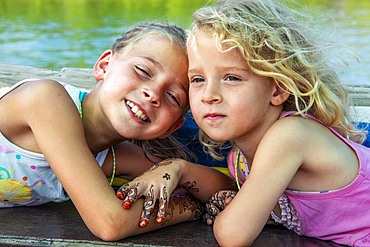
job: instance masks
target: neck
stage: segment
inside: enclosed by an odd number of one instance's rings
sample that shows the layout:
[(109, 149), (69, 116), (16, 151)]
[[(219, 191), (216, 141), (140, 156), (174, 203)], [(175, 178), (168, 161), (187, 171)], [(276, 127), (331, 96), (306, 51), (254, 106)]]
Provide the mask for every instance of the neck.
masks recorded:
[(94, 98), (95, 98), (93, 93), (88, 93), (85, 97), (81, 105), (82, 111), (82, 118), (86, 140), (89, 147), (92, 152), (96, 153), (112, 146), (116, 144), (126, 140), (119, 135), (115, 132), (111, 134), (106, 131), (111, 128), (106, 125), (107, 121), (106, 117), (102, 114), (99, 107), (95, 105)]
[(274, 107), (270, 114), (266, 116), (266, 118), (254, 129), (248, 134), (237, 140), (234, 140), (235, 143), (241, 151), (247, 160), (249, 168), (250, 168), (256, 152), (261, 141), (264, 136), (269, 129), (279, 118), (282, 113), (282, 107)]

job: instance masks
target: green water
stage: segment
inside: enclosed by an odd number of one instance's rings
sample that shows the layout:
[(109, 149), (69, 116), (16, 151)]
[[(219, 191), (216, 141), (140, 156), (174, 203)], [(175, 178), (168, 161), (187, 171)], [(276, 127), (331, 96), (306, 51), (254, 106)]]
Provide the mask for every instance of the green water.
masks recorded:
[[(108, 48), (124, 29), (135, 23), (150, 20), (165, 20), (176, 23), (185, 28), (190, 24), (191, 14), (197, 9), (205, 4), (207, 0), (69, 0), (0, 0), (0, 63), (5, 64), (23, 65), (44, 68), (59, 69), (65, 67), (91, 68), (102, 51)], [(297, 0), (318, 16), (330, 17), (334, 22), (329, 25), (335, 25), (337, 35), (342, 42), (350, 44), (354, 52), (363, 56), (360, 63), (351, 59), (351, 68), (341, 72), (354, 83), (369, 83), (370, 57), (370, 0)], [(329, 24), (323, 22), (324, 27)]]

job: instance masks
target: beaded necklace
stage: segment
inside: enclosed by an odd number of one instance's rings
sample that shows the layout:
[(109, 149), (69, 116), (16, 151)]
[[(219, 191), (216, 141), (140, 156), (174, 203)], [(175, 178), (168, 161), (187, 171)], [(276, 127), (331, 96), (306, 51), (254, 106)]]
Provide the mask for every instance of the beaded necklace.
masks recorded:
[[(111, 178), (110, 183), (110, 185), (112, 185), (114, 180), (116, 169), (116, 159), (115, 150), (113, 146), (110, 147), (112, 153), (113, 161), (113, 169)], [(85, 94), (82, 94), (81, 98), (80, 96), (79, 105), (79, 112), (81, 120), (83, 118), (82, 101), (83, 98)]]
[(238, 189), (239, 191), (241, 187), (239, 182), (238, 173), (238, 167), (240, 160), (240, 154), (241, 152), (239, 148), (238, 149), (236, 154), (236, 158), (234, 163), (234, 167), (235, 179)]

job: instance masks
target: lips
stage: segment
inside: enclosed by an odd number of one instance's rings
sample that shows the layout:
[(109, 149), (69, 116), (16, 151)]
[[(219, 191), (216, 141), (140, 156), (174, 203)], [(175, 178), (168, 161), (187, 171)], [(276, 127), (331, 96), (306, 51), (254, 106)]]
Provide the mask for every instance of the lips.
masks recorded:
[(210, 113), (206, 115), (205, 118), (210, 119), (216, 119), (225, 117), (225, 115), (217, 113)]
[(129, 107), (135, 116), (140, 119), (146, 122), (150, 122), (149, 118), (147, 117), (143, 111), (144, 110), (139, 109), (139, 107), (132, 102), (128, 100), (126, 100), (126, 105), (129, 106)]

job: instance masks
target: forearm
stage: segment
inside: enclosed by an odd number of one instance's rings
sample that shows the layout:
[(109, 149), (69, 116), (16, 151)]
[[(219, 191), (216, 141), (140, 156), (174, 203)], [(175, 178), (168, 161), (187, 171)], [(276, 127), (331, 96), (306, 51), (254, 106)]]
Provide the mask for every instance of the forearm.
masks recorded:
[(222, 190), (236, 190), (235, 183), (233, 179), (221, 172), (213, 168), (181, 160), (180, 163), (181, 178), (178, 184), (183, 187), (189, 191), (194, 196), (199, 200), (204, 203), (208, 201), (211, 196), (216, 192)]
[(114, 241), (165, 227), (187, 221), (196, 220), (202, 217), (203, 209), (202, 204), (187, 193), (180, 192), (177, 190), (171, 195), (167, 211), (163, 223), (156, 223), (156, 215), (158, 211), (158, 206), (155, 207), (149, 219), (149, 224), (145, 227), (140, 227), (139, 222), (143, 209), (144, 200), (140, 199), (129, 209), (123, 209), (121, 200), (105, 203), (106, 207), (99, 212), (96, 212), (95, 217), (83, 218), (88, 227), (94, 235), (106, 241)]

